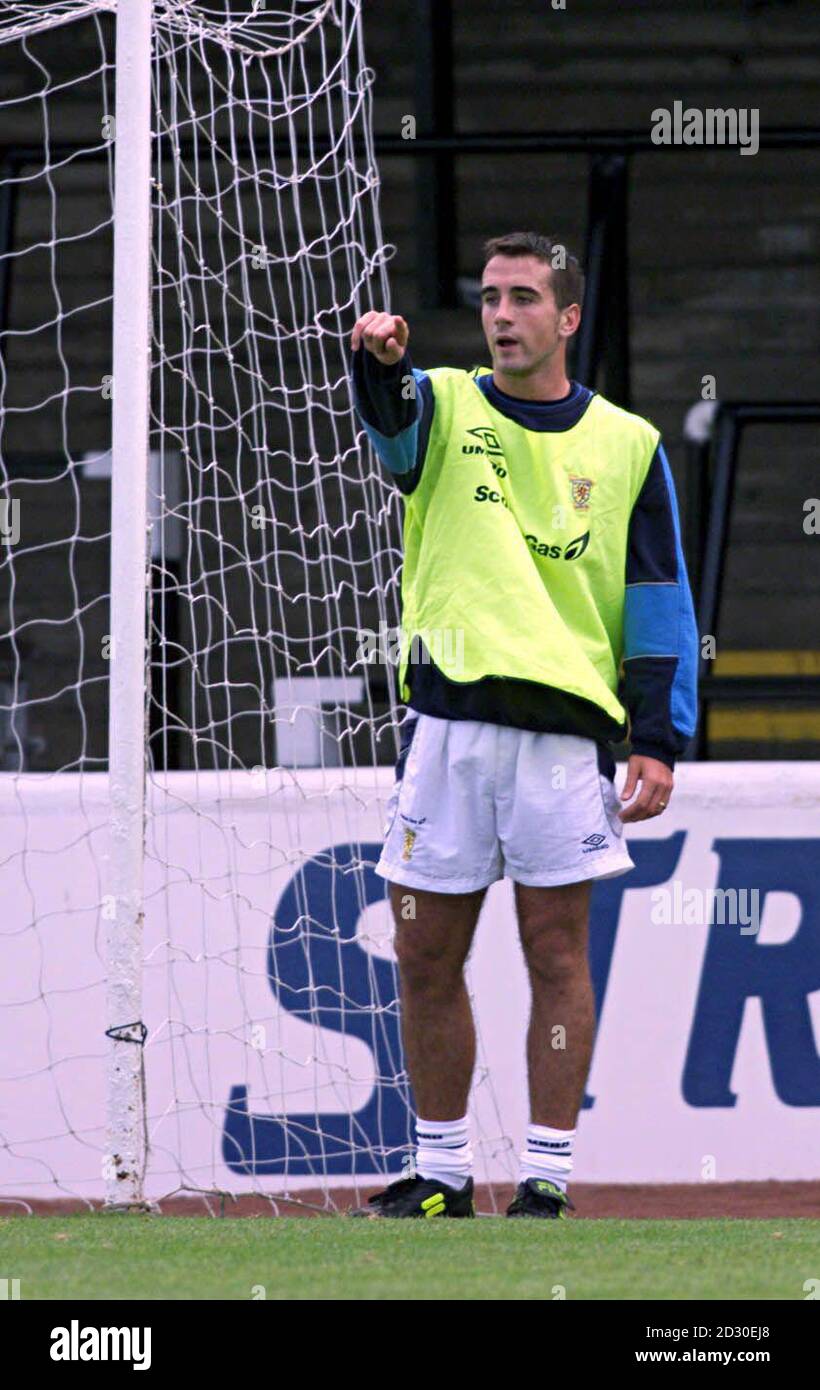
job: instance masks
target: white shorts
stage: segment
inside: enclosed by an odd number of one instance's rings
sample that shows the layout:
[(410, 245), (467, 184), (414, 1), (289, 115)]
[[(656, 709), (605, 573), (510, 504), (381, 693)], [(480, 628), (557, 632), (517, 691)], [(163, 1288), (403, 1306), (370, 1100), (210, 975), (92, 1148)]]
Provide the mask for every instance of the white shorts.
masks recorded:
[(447, 893), (475, 891), (505, 876), (525, 885), (546, 887), (617, 876), (633, 868), (618, 815), (621, 804), (611, 780), (599, 770), (597, 745), (593, 740), (567, 734), (535, 732), (478, 721), (447, 720), (410, 710), (402, 726), (401, 750), (383, 832), (386, 841), (374, 872), (397, 884)]

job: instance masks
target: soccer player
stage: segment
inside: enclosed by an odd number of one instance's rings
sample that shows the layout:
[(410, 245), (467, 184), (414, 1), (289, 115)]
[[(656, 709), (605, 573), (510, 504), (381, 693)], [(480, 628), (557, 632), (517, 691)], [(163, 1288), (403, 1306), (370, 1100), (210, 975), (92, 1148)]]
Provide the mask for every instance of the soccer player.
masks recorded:
[[(473, 1216), (473, 1165), (466, 1106), (475, 1062), (475, 1033), (463, 972), (487, 887), (505, 874), (513, 880), (518, 925), (533, 996), (527, 1043), (530, 1119), (509, 1217), (566, 1217), (577, 1117), (592, 1056), (595, 1016), (588, 962), (588, 917), (592, 882), (632, 869), (622, 825), (662, 815), (672, 794), (674, 765), (695, 730), (697, 638), (671, 473), (656, 427), (566, 376), (566, 349), (582, 317), (583, 277), (576, 259), (547, 237), (529, 232), (496, 237), (485, 245), (480, 313), (493, 368), (418, 370), (410, 361), (407, 324), (401, 316), (372, 309), (357, 320), (351, 336), (355, 404), (368, 436), (405, 500), (400, 695), (407, 708), (378, 874), (387, 879), (394, 918), (405, 1056), (417, 1108), (415, 1170), (372, 1198), (360, 1214), (387, 1217)], [(612, 749), (630, 732), (631, 750), (621, 802), (615, 790)], [(555, 1024), (565, 1028), (565, 1049), (549, 1046)], [(401, 911), (409, 890), (416, 915)]]

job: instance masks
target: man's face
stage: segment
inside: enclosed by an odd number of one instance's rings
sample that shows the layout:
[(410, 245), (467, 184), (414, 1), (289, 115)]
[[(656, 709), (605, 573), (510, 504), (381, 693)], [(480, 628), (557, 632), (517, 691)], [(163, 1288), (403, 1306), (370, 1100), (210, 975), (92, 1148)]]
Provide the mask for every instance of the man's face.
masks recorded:
[(575, 305), (561, 311), (557, 306), (551, 284), (552, 269), (549, 265), (533, 256), (509, 256), (497, 255), (487, 263), (482, 276), (482, 325), (491, 353), (494, 368), (508, 375), (527, 375), (538, 369), (559, 350), (577, 328), (581, 314)]

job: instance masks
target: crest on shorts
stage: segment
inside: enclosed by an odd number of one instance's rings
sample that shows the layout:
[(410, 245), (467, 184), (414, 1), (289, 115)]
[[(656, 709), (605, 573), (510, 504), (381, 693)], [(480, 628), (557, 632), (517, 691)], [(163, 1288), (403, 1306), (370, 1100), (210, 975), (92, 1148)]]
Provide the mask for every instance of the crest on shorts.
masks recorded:
[(406, 862), (411, 858), (413, 847), (416, 837), (416, 831), (412, 830), (404, 830), (403, 845), (401, 859)]
[(581, 477), (570, 476), (572, 502), (575, 510), (588, 510), (590, 501), (591, 489), (593, 485), (593, 480)]

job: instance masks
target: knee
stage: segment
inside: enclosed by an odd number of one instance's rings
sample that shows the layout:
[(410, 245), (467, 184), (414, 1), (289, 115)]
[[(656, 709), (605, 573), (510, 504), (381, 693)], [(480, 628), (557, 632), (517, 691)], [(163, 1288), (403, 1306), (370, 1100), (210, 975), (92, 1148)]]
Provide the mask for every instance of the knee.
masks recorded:
[(530, 979), (552, 987), (564, 985), (576, 979), (579, 973), (587, 968), (585, 954), (577, 949), (569, 946), (562, 948), (550, 943), (544, 943), (525, 951), (525, 958)]
[(406, 926), (396, 932), (394, 946), (402, 988), (418, 993), (447, 995), (457, 987), (462, 977), (462, 962), (454, 962), (444, 948), (426, 933), (415, 932)]
[(587, 934), (583, 923), (575, 924), (564, 923), (528, 933), (522, 943), (527, 968), (531, 979), (550, 985), (560, 985), (571, 981), (588, 968), (587, 953)]

